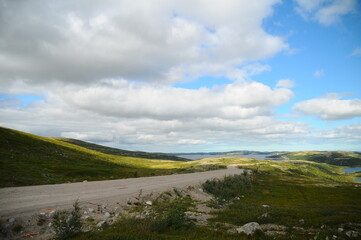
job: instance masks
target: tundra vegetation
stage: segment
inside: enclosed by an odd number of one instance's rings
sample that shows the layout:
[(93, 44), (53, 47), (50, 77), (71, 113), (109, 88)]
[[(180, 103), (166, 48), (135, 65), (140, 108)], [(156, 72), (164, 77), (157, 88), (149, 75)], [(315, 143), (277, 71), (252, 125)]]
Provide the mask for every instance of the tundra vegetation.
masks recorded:
[[(180, 239), (184, 240), (203, 239), (209, 240), (252, 239), (357, 239), (361, 233), (361, 184), (353, 180), (361, 177), (360, 172), (343, 173), (344, 166), (361, 166), (361, 158), (358, 153), (342, 152), (310, 152), (284, 153), (284, 161), (264, 160), (233, 157), (204, 159), (196, 161), (175, 161), (133, 157), (109, 154), (103, 149), (99, 151), (54, 138), (45, 138), (4, 128), (0, 128), (2, 138), (0, 138), (0, 187), (98, 180), (170, 174), (218, 169), (233, 164), (248, 170), (246, 175), (227, 176), (227, 178), (210, 180), (203, 184), (202, 191), (209, 193), (213, 198), (204, 202), (197, 200), (186, 194), (179, 193), (172, 197), (162, 194), (154, 200), (151, 205), (141, 204), (133, 208), (130, 214), (120, 216), (115, 224), (93, 229), (84, 233), (75, 232), (72, 239), (127, 239), (131, 240), (144, 239)], [(200, 204), (205, 204), (211, 209), (206, 224), (199, 224), (192, 214), (204, 214), (196, 208)], [(258, 222), (261, 226), (261, 230), (256, 231), (251, 235), (236, 232), (239, 227), (251, 222)], [(67, 213), (56, 213), (60, 221)]]
[[(295, 239), (350, 239), (346, 234), (352, 232), (361, 233), (361, 202), (361, 190), (360, 185), (353, 183), (340, 172), (338, 167), (310, 162), (282, 162), (266, 161), (261, 164), (247, 165), (247, 169), (251, 170), (250, 174), (228, 176), (221, 180), (217, 179), (207, 181), (202, 185), (203, 191), (207, 192), (213, 196), (212, 200), (206, 203), (213, 209), (210, 213), (212, 216), (205, 225), (198, 225), (196, 220), (192, 225), (192, 218), (187, 217), (191, 211), (198, 212), (194, 206), (200, 203), (187, 196), (178, 196), (173, 200), (158, 198), (152, 206), (140, 207), (136, 215), (120, 217), (117, 223), (100, 231), (96, 229), (92, 232), (84, 233), (74, 238), (78, 240), (91, 239), (180, 239), (185, 240), (202, 239), (206, 240), (255, 239), (278, 239), (282, 240)], [(261, 230), (255, 231), (251, 236), (236, 231), (239, 227), (251, 222), (256, 222), (260, 224)], [(249, 164), (249, 160), (243, 160)]]

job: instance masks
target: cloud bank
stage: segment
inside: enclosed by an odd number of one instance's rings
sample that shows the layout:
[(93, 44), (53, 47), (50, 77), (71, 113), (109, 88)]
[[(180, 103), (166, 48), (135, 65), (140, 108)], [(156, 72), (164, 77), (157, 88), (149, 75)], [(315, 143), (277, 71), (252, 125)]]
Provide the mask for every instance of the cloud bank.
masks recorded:
[(182, 0), (169, 1), (165, 0), (142, 0), (136, 1), (122, 0), (90, 1), (80, 0), (75, 2), (68, 0), (59, 2), (45, 0), (13, 1), (1, 0), (0, 5), (0, 80), (5, 81), (20, 79), (35, 83), (53, 81), (86, 83), (108, 78), (122, 78), (134, 80), (165, 82), (184, 81), (184, 75), (190, 75), (199, 68), (210, 71), (218, 71), (239, 66), (249, 61), (266, 59), (287, 48), (287, 45), (282, 38), (268, 34), (262, 28), (262, 20), (272, 14), (272, 7), (279, 0), (268, 0), (261, 3), (251, 3), (245, 0), (230, 0), (225, 2), (197, 0), (196, 1)]
[(339, 120), (350, 119), (358, 117), (361, 117), (361, 100), (359, 99), (345, 100), (341, 99), (342, 96), (338, 94), (329, 94), (323, 97), (312, 99), (298, 103), (294, 106), (294, 110), (306, 115), (312, 115), (324, 120)]

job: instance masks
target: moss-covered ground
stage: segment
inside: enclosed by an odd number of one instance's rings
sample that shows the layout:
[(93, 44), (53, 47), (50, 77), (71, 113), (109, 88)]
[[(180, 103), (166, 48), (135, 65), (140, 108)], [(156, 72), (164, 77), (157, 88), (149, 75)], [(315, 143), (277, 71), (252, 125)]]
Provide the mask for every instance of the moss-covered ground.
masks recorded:
[[(361, 232), (361, 184), (352, 181), (353, 175), (342, 173), (342, 167), (303, 161), (264, 161), (245, 159), (228, 158), (224, 159), (210, 159), (202, 160), (201, 163), (239, 164), (244, 168), (251, 169), (253, 173), (249, 177), (249, 181), (242, 177), (229, 178), (222, 181), (211, 182), (204, 185), (204, 189), (214, 194), (221, 208), (216, 210), (212, 213), (214, 217), (209, 220), (207, 226), (194, 226), (190, 228), (164, 229), (160, 232), (152, 231), (141, 223), (128, 224), (124, 219), (102, 231), (86, 233), (77, 237), (78, 240), (91, 239), (127, 239), (131, 240), (140, 239), (180, 239), (184, 240), (205, 239), (229, 240), (234, 239), (302, 239), (307, 240), (314, 239), (323, 240), (336, 238), (341, 239), (349, 239), (344, 232), (351, 230)], [(261, 224), (272, 224), (285, 226), (283, 230), (270, 236), (260, 231), (251, 236), (228, 232), (225, 223), (229, 226), (241, 226), (250, 222), (257, 222)], [(338, 231), (340, 227), (344, 231)], [(225, 201), (220, 201), (223, 197)]]

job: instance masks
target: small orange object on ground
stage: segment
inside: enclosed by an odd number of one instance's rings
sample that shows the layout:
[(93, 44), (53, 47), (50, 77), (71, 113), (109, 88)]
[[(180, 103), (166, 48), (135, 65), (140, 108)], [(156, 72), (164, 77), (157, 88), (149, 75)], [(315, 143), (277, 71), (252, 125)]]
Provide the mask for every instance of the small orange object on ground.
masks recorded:
[(35, 235), (39, 235), (41, 233), (28, 233), (30, 234), (25, 234), (21, 237), (26, 237), (35, 238), (33, 236)]
[(42, 208), (44, 209), (40, 209), (45, 211), (50, 210), (54, 210), (54, 208)]

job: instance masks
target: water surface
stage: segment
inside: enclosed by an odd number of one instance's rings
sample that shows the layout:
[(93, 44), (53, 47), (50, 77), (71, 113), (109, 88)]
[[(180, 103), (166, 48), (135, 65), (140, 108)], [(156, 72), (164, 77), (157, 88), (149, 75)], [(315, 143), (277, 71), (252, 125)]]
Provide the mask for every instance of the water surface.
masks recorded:
[(344, 173), (348, 173), (361, 171), (361, 167), (355, 167), (353, 168), (344, 168), (343, 171)]
[(184, 155), (178, 155), (176, 156), (181, 157), (193, 160), (197, 160), (205, 158), (217, 158), (234, 157), (238, 157), (251, 158), (255, 159), (262, 160), (268, 159), (268, 155), (264, 154), (254, 154), (242, 155), (238, 154), (232, 155), (223, 154), (223, 155), (203, 154), (186, 154)]

